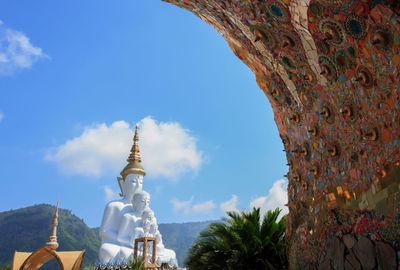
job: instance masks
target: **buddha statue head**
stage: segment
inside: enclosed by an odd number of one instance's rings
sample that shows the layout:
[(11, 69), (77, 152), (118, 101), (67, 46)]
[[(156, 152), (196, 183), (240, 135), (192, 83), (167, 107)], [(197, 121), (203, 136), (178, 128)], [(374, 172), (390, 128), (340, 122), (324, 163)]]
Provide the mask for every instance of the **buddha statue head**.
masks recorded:
[(143, 180), (143, 175), (139, 174), (130, 174), (126, 176), (126, 178), (122, 182), (122, 186), (124, 197), (129, 199), (132, 200), (135, 193), (142, 190)]
[(157, 247), (160, 249), (164, 249), (163, 240), (162, 241), (162, 236), (159, 231), (157, 222), (155, 222), (150, 225), (150, 229), (149, 234), (156, 238), (157, 242)]
[(122, 177), (117, 177), (118, 183), (120, 187), (121, 191), (120, 195), (127, 199), (132, 200), (134, 194), (138, 191), (142, 190), (143, 178), (146, 174), (141, 164), (141, 158), (140, 158), (138, 142), (139, 142), (138, 131), (138, 124), (136, 127), (134, 138), (134, 142), (132, 147), (131, 152), (127, 160), (128, 164), (124, 168), (121, 173), (120, 173)]
[(151, 233), (151, 227), (155, 222), (156, 224), (156, 220), (154, 214), (154, 212), (149, 208), (147, 208), (143, 211), (142, 216), (142, 223), (143, 229), (145, 233), (146, 234)]
[(135, 212), (142, 214), (145, 209), (149, 207), (150, 195), (146, 192), (142, 190), (140, 190), (134, 194), (133, 197), (132, 203)]

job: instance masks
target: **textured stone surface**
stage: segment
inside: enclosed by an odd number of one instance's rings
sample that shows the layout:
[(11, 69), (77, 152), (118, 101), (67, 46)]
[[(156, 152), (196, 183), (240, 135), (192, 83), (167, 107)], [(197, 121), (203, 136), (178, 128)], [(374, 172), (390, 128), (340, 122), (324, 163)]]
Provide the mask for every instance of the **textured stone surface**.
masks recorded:
[(352, 249), (354, 245), (356, 242), (355, 238), (351, 235), (349, 234), (347, 234), (343, 236), (343, 241), (346, 246), (346, 248), (351, 249)]
[(347, 270), (361, 270), (361, 265), (355, 256), (353, 252), (350, 252), (350, 253), (346, 255), (345, 264), (344, 269)]
[(344, 255), (345, 247), (338, 237), (336, 237), (328, 241), (327, 246), (327, 251), (329, 256), (331, 260), (332, 266), (336, 269), (343, 269), (344, 267)]
[(329, 256), (326, 256), (324, 260), (319, 264), (318, 270), (329, 270), (333, 269), (331, 267)]
[(360, 238), (354, 246), (353, 249), (354, 253), (361, 264), (363, 269), (368, 270), (373, 270), (376, 265), (375, 252), (375, 248), (372, 242), (367, 238), (363, 236), (360, 237)]
[(396, 253), (392, 247), (388, 244), (381, 241), (376, 241), (375, 244), (376, 251), (378, 264), (381, 270), (396, 270), (397, 263), (396, 262)]
[(316, 264), (321, 252), (326, 250), (328, 240), (338, 235), (350, 233), (356, 236), (369, 236), (376, 234), (387, 242), (400, 241), (399, 191), (400, 175), (400, 22), (400, 1), (393, 0), (166, 0), (188, 10), (215, 28), (226, 40), (232, 50), (254, 73), (258, 84), (269, 100), (274, 112), (274, 116), (289, 164), (288, 181), (288, 203), (289, 211), (286, 235), (288, 245), (295, 247), (288, 249), (291, 268), (306, 269), (312, 264)]
[(328, 258), (332, 258), (334, 256), (335, 246), (335, 239), (337, 238), (331, 238), (333, 239), (329, 239), (326, 243), (327, 255)]

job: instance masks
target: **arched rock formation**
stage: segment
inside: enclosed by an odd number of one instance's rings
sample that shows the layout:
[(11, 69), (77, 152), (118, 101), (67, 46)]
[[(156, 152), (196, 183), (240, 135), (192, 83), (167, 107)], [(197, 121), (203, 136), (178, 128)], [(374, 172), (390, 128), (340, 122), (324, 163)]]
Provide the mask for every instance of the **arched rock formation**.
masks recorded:
[(357, 268), (357, 263), (366, 269), (372, 269), (379, 264), (382, 269), (392, 269), (398, 262), (395, 250), (399, 250), (400, 232), (400, 150), (400, 72), (400, 1), (392, 0), (166, 0), (171, 3), (190, 11), (215, 28), (226, 40), (235, 54), (254, 72), (259, 87), (263, 90), (273, 107), (274, 115), (285, 149), (289, 166), (288, 178), (289, 214), (287, 224), (288, 257), (291, 269), (328, 269), (332, 266), (342, 269), (350, 264)]

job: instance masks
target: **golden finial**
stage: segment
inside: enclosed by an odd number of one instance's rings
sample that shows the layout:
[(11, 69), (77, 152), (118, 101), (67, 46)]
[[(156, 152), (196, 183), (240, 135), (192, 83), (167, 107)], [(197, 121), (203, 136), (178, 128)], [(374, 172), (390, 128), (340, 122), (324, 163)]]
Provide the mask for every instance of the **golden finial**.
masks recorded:
[(53, 221), (52, 224), (52, 232), (50, 237), (49, 238), (47, 244), (46, 242), (46, 246), (48, 246), (52, 249), (54, 250), (58, 247), (57, 236), (58, 217), (58, 212), (59, 200), (57, 202), (56, 211), (54, 215)]
[(128, 164), (125, 167), (121, 173), (121, 174), (125, 180), (126, 175), (131, 174), (140, 174), (144, 176), (145, 172), (142, 166), (141, 165), (141, 160), (139, 152), (139, 148), (138, 141), (139, 143), (138, 129), (138, 125), (136, 125), (135, 133), (133, 143), (133, 145), (131, 149), (131, 152), (127, 160)]
[(133, 145), (131, 149), (131, 153), (127, 160), (129, 162), (141, 162), (139, 151), (138, 142), (139, 141), (138, 134), (138, 124), (136, 124), (135, 134), (134, 137), (134, 141)]

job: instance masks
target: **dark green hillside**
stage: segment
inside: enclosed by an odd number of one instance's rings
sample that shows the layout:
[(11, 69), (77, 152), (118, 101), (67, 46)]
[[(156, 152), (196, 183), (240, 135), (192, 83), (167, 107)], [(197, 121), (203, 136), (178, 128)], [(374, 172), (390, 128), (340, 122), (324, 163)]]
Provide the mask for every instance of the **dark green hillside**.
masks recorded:
[(202, 222), (177, 223), (165, 224), (159, 224), (159, 230), (163, 237), (163, 241), (166, 248), (175, 250), (179, 264), (182, 266), (188, 250), (201, 231), (207, 228), (207, 226), (213, 221), (206, 221)]
[[(41, 204), (20, 209), (3, 212), (0, 212), (0, 267), (5, 264), (12, 262), (13, 255), (15, 250), (19, 251), (32, 252), (44, 245), (47, 241), (51, 231), (51, 225), (56, 207), (45, 204)], [(57, 250), (61, 251), (80, 250), (86, 250), (83, 266), (92, 265), (97, 260), (100, 243), (99, 233), (98, 235), (99, 228), (89, 228), (83, 221), (83, 220), (72, 214), (70, 210), (59, 209), (59, 221), (57, 234), (59, 246)], [(206, 228), (211, 221), (201, 222), (160, 224), (159, 229), (163, 237), (164, 245), (168, 248), (176, 251), (178, 262), (182, 265), (188, 249), (192, 244), (200, 232)], [(59, 269), (55, 260), (44, 265), (41, 269)]]
[[(0, 264), (11, 263), (15, 249), (19, 251), (31, 252), (43, 246), (47, 241), (51, 231), (51, 225), (56, 207), (46, 204), (40, 204), (16, 210), (3, 212), (0, 213)], [(59, 209), (59, 223), (57, 232), (59, 247), (57, 250), (61, 251), (80, 250), (86, 249), (83, 265), (88, 265), (93, 264), (96, 259), (100, 243), (99, 236), (83, 222), (83, 220), (72, 214), (70, 210)]]

